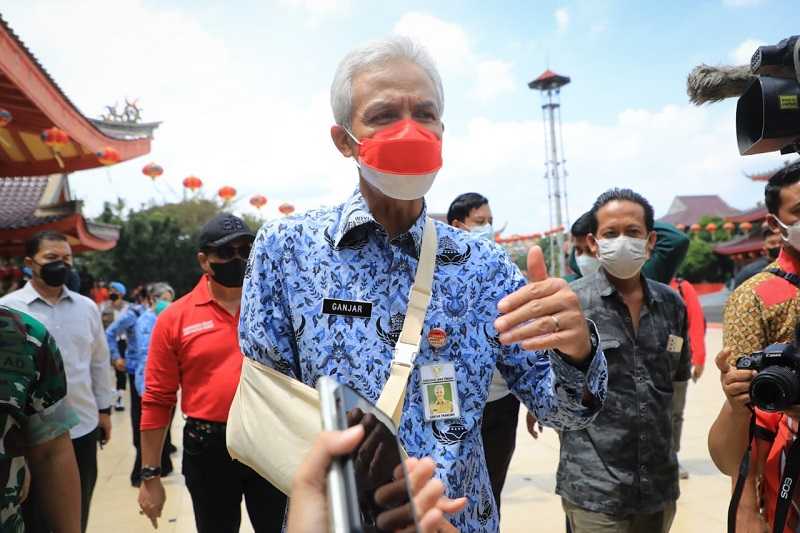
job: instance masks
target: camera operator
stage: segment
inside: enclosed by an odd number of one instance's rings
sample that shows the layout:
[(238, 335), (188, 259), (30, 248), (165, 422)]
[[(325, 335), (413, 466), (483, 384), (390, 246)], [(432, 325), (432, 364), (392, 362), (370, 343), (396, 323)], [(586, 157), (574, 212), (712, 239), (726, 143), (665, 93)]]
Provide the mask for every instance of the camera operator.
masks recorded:
[[(781, 235), (784, 245), (776, 261), (738, 287), (731, 296), (725, 310), (723, 350), (717, 357), (717, 365), (720, 369), (722, 386), (727, 399), (709, 433), (709, 450), (717, 467), (736, 481), (740, 461), (748, 446), (750, 418), (750, 384), (757, 371), (734, 368), (733, 361), (743, 356), (763, 349), (771, 344), (793, 342), (800, 312), (800, 198), (800, 161), (773, 174), (765, 189), (765, 202), (769, 212), (768, 224)], [(788, 447), (795, 439), (800, 406), (780, 412), (766, 412), (755, 408), (757, 420), (748, 476), (745, 482), (736, 517), (738, 531), (767, 531), (767, 525), (773, 522), (781, 475)], [(796, 504), (791, 506), (784, 531), (796, 532), (800, 518)], [(763, 502), (763, 517), (759, 508), (759, 501)]]

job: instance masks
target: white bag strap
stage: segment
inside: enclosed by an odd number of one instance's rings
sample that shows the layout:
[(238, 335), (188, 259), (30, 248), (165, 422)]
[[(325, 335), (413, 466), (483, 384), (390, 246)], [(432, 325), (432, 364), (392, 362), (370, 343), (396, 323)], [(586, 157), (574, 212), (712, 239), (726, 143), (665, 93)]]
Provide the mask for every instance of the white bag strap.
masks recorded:
[(398, 427), (401, 418), (406, 388), (420, 344), (422, 331), (431, 297), (438, 239), (435, 224), (430, 217), (426, 216), (415, 279), (409, 293), (407, 312), (405, 316), (401, 333), (396, 344), (389, 377), (377, 402), (377, 407), (392, 418)]

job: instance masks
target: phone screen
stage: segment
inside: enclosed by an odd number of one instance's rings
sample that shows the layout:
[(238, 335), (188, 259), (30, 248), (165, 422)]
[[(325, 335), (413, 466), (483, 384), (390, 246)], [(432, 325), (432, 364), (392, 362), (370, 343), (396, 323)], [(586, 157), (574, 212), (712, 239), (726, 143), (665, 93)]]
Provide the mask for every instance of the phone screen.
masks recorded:
[[(348, 386), (339, 384), (336, 395), (337, 409), (343, 427), (351, 427), (357, 424), (364, 425), (365, 436), (359, 446), (348, 458), (354, 474), (355, 488), (360, 510), (363, 531), (368, 532), (384, 531), (381, 526), (386, 526), (389, 514), (393, 516), (391, 529), (399, 529), (396, 520), (405, 521), (404, 528), (415, 524), (414, 512), (402, 463), (401, 449), (392, 420)], [(380, 497), (376, 499), (376, 492), (383, 487)], [(396, 510), (405, 507), (405, 513)]]

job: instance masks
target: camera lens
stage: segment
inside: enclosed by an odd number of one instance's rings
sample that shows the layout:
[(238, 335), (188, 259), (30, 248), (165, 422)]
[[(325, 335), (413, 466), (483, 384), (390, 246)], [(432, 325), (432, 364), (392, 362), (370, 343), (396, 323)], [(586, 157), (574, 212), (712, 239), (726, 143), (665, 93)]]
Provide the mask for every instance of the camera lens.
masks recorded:
[(763, 410), (768, 411), (781, 411), (797, 403), (800, 398), (800, 385), (797, 373), (789, 368), (781, 366), (770, 366), (756, 375), (751, 384), (750, 394), (752, 403)]

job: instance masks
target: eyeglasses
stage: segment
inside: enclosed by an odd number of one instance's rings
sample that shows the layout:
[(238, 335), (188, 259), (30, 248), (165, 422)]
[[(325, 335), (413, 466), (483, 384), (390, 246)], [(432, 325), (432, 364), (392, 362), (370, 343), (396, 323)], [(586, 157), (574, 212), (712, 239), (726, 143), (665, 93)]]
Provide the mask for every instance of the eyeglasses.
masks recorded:
[(248, 260), (252, 247), (250, 243), (237, 246), (229, 245), (224, 245), (214, 248), (209, 248), (206, 253), (212, 253), (221, 259), (226, 260), (233, 259), (237, 254), (241, 259)]

